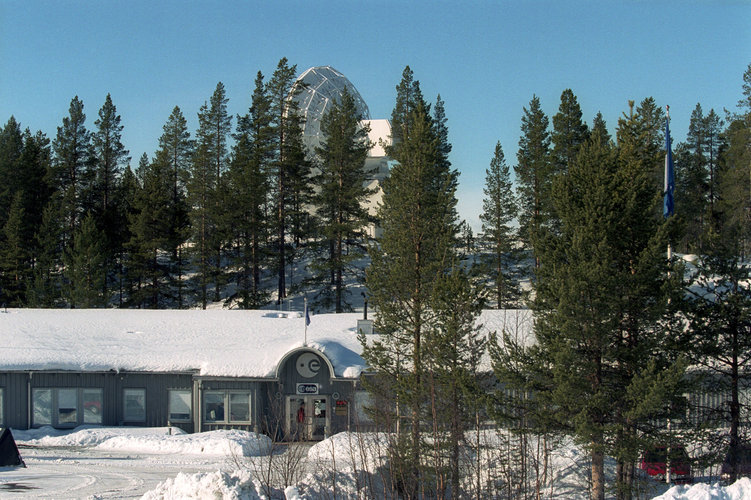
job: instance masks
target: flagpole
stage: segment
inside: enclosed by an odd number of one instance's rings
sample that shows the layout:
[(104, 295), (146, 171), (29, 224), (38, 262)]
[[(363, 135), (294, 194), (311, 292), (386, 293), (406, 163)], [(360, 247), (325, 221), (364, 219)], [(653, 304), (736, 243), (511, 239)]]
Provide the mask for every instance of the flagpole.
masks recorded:
[[(665, 196), (667, 200), (669, 195), (669, 202), (665, 202), (664, 215), (666, 218), (673, 214), (673, 196), (671, 183), (675, 181), (670, 177), (674, 175), (672, 161), (671, 146), (669, 132), (669, 122), (670, 118), (669, 111), (669, 105), (666, 105), (666, 153), (664, 186), (665, 192)], [(665, 483), (670, 484), (671, 480), (670, 447), (669, 441), (666, 453), (666, 464)], [(672, 259), (672, 249), (670, 239), (668, 235), (667, 253), (668, 265)], [(668, 415), (667, 423), (668, 439), (670, 441), (671, 423), (671, 419)], [(671, 272), (668, 269), (668, 278)]]
[[(672, 175), (672, 160), (670, 139), (669, 132), (669, 122), (670, 118), (669, 111), (669, 105), (666, 105), (666, 156), (664, 178), (664, 197), (670, 197), (669, 205), (665, 202), (664, 216), (667, 217), (673, 214), (673, 196), (670, 176)], [(672, 258), (672, 248), (670, 240), (668, 238), (667, 253), (667, 258), (669, 262)]]
[(307, 346), (307, 329), (309, 321), (307, 297), (304, 297), (304, 342), (303, 346)]

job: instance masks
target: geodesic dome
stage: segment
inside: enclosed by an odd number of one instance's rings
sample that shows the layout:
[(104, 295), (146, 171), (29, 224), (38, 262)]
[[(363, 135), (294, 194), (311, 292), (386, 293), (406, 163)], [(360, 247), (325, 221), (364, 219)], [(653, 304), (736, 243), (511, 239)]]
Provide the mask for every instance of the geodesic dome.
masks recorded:
[(303, 139), (308, 147), (311, 154), (315, 152), (315, 147), (319, 146), (322, 140), (320, 126), (320, 122), (323, 116), (340, 97), (344, 87), (354, 97), (356, 108), (364, 120), (370, 119), (369, 110), (366, 103), (352, 83), (341, 73), (329, 66), (311, 67), (301, 74), (295, 81), (305, 83), (305, 88), (295, 98), (299, 106), (301, 114), (305, 119), (303, 134)]

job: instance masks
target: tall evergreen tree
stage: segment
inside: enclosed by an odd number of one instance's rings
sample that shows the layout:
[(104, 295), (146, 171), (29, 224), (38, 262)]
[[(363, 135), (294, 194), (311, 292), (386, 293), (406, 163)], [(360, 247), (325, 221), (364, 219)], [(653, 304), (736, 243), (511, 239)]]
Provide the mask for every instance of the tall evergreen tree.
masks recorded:
[[(471, 419), (475, 418), (473, 411), (477, 406), (476, 401), (484, 399), (477, 372), (482, 354), (485, 349), (485, 341), (476, 323), (484, 301), (477, 299), (483, 294), (473, 286), (468, 273), (455, 261), (447, 273), (438, 277), (430, 302), (432, 317), (425, 345), (425, 356), (428, 366), (427, 375), (432, 419), (434, 462), (436, 482), (434, 489), (438, 498), (461, 498), (463, 493), (460, 486), (463, 475), (460, 448), (465, 439), (465, 431)], [(447, 464), (443, 466), (444, 456), (448, 457)]]
[(15, 193), (18, 189), (17, 182), (17, 177), (21, 172), (18, 166), (18, 162), (23, 151), (23, 136), (21, 130), (21, 125), (16, 120), (14, 116), (11, 116), (0, 132), (0, 227), (5, 224)]
[(208, 213), (213, 229), (209, 243), (211, 248), (213, 263), (211, 267), (211, 274), (214, 284), (214, 301), (220, 301), (222, 287), (226, 278), (223, 274), (223, 266), (222, 262), (223, 248), (226, 243), (230, 229), (226, 215), (225, 206), (227, 200), (228, 182), (226, 176), (229, 166), (229, 156), (228, 137), (231, 132), (231, 117), (227, 111), (228, 100), (223, 84), (219, 82), (210, 100), (210, 106), (205, 117), (207, 121), (206, 125), (212, 129), (211, 136), (212, 140), (209, 146), (212, 166), (215, 172), (214, 190), (210, 192), (210, 203), (208, 207)]
[(159, 149), (156, 155), (159, 161), (166, 162), (170, 170), (170, 186), (169, 206), (170, 234), (168, 244), (171, 263), (171, 279), (176, 290), (178, 308), (183, 308), (185, 303), (183, 279), (185, 264), (183, 249), (189, 235), (189, 208), (187, 202), (187, 184), (190, 173), (190, 167), (193, 150), (193, 146), (187, 126), (187, 122), (179, 107), (175, 106), (163, 128), (163, 133), (159, 140)]
[(593, 141), (595, 140), (599, 140), (601, 144), (607, 144), (611, 141), (611, 137), (607, 129), (607, 126), (601, 112), (598, 112), (592, 122), (592, 129), (589, 135), (589, 139)]
[(18, 307), (23, 305), (25, 301), (25, 288), (29, 280), (27, 262), (28, 256), (23, 238), (23, 221), (24, 217), (23, 200), (23, 191), (17, 191), (14, 197), (5, 223), (2, 229), (3, 236), (2, 245), (0, 245), (0, 303), (13, 307)]
[(72, 99), (69, 110), (69, 116), (63, 118), (62, 126), (58, 127), (56, 137), (53, 141), (54, 156), (49, 183), (57, 188), (61, 196), (61, 212), (65, 219), (63, 233), (63, 245), (65, 249), (69, 249), (73, 242), (73, 236), (83, 212), (83, 193), (88, 187), (87, 173), (90, 172), (94, 157), (91, 147), (91, 134), (86, 128), (83, 102), (77, 96)]
[(558, 424), (568, 428), (590, 452), (592, 464), (592, 498), (605, 498), (604, 456), (607, 452), (618, 461), (616, 487), (618, 498), (629, 498), (634, 464), (651, 419), (663, 415), (680, 379), (682, 364), (672, 365), (662, 341), (670, 287), (665, 257), (666, 231), (652, 215), (654, 195), (648, 168), (640, 159), (638, 141), (619, 144), (618, 152), (597, 141), (586, 144), (567, 174), (554, 183), (554, 202), (561, 219), (561, 232), (540, 239), (541, 265), (538, 272), (534, 307), (536, 311), (535, 334), (547, 360), (551, 361), (551, 384), (540, 398), (553, 403)]
[(188, 185), (188, 200), (192, 209), (190, 214), (193, 228), (193, 259), (196, 265), (196, 273), (195, 278), (198, 283), (198, 294), (201, 305), (205, 309), (208, 302), (208, 287), (215, 272), (212, 271), (212, 244), (216, 238), (215, 234), (216, 230), (212, 216), (213, 203), (216, 184), (215, 166), (212, 161), (213, 155), (211, 150), (214, 140), (213, 136), (214, 131), (210, 123), (208, 106), (205, 102), (198, 113), (199, 127), (196, 133), (196, 145), (192, 158), (190, 179)]
[(62, 283), (60, 271), (63, 266), (62, 261), (63, 250), (62, 245), (63, 217), (60, 211), (60, 195), (52, 197), (43, 211), (41, 224), (35, 234), (36, 258), (33, 273), (33, 281), (28, 294), (28, 304), (33, 307), (51, 307), (60, 305), (62, 294)]
[(528, 109), (524, 108), (521, 127), (522, 135), (519, 141), (519, 149), (517, 153), (517, 164), (515, 170), (520, 209), (519, 214), (519, 233), (521, 240), (529, 246), (533, 248), (534, 235), (551, 222), (552, 210), (550, 191), (552, 183), (553, 171), (551, 166), (550, 149), (551, 138), (548, 129), (548, 118), (541, 109), (540, 102), (538, 96), (533, 96)]
[(238, 117), (231, 166), (231, 202), (232, 218), (238, 249), (236, 260), (238, 269), (237, 302), (240, 308), (256, 308), (266, 303), (269, 295), (263, 288), (261, 282), (261, 271), (267, 257), (266, 243), (269, 223), (266, 216), (266, 210), (269, 194), (269, 177), (270, 166), (273, 156), (273, 144), (274, 132), (271, 126), (270, 100), (266, 90), (262, 73), (258, 71), (249, 111), (246, 115)]
[(139, 276), (143, 279), (142, 286), (131, 299), (132, 303), (158, 309), (171, 294), (169, 290), (169, 266), (160, 258), (160, 254), (168, 254), (171, 231), (171, 206), (164, 201), (169, 199), (172, 189), (170, 166), (162, 155), (150, 163), (144, 153), (139, 164), (139, 175), (142, 185), (135, 198), (135, 212), (130, 221), (132, 237), (128, 244), (131, 251), (131, 261), (137, 264)]
[(96, 163), (92, 188), (94, 192), (91, 196), (93, 203), (92, 209), (97, 221), (98, 226), (104, 235), (104, 262), (103, 293), (106, 299), (109, 295), (110, 274), (114, 274), (113, 263), (118, 251), (125, 243), (116, 237), (120, 234), (118, 229), (123, 220), (119, 219), (117, 211), (113, 204), (113, 195), (120, 180), (123, 166), (130, 160), (129, 153), (121, 143), (122, 132), (121, 117), (117, 113), (109, 92), (95, 122), (96, 131), (92, 134), (92, 145)]
[(404, 465), (393, 472), (404, 487), (406, 497), (416, 497), (421, 486), (421, 427), (425, 402), (425, 370), (424, 347), (430, 301), (437, 279), (451, 266), (455, 242), (457, 222), (455, 191), (458, 172), (446, 168), (439, 151), (439, 141), (435, 134), (435, 127), (421, 98), (415, 102), (401, 93), (400, 89), (414, 90), (404, 78), (397, 90), (397, 107), (403, 104), (412, 109), (407, 120), (398, 123), (399, 131), (393, 133), (400, 138), (386, 152), (398, 163), (392, 168), (390, 177), (383, 181), (383, 198), (377, 214), (384, 230), (378, 245), (370, 248), (371, 264), (366, 272), (366, 281), (371, 298), (379, 311), (375, 326), (381, 335), (378, 340), (363, 346), (363, 354), (369, 365), (382, 374), (380, 389), (396, 397), (396, 422), (406, 407), (410, 424), (409, 437), (397, 426), (400, 454), (393, 460)]
[(324, 298), (328, 299), (333, 291), (333, 304), (336, 312), (341, 313), (347, 307), (344, 278), (353, 271), (349, 266), (352, 261), (363, 256), (365, 229), (368, 222), (368, 214), (362, 203), (374, 192), (365, 187), (366, 175), (363, 168), (370, 145), (368, 138), (369, 127), (361, 125), (362, 116), (358, 113), (353, 96), (345, 89), (339, 101), (322, 118), (320, 127), (325, 139), (316, 152), (320, 159), (320, 173), (317, 184), (320, 189), (315, 199), (318, 216), (322, 222), (321, 229), (328, 252), (328, 256), (317, 260), (316, 267), (324, 271), (324, 277), (331, 276), (330, 284), (324, 287)]
[(588, 127), (582, 120), (582, 112), (577, 100), (571, 89), (565, 89), (562, 94), (558, 113), (552, 117), (553, 127), (551, 138), (553, 146), (552, 153), (553, 168), (556, 173), (564, 172), (575, 159), (580, 147), (587, 139), (589, 135)]
[(301, 200), (296, 199), (292, 186), (293, 182), (308, 182), (307, 179), (296, 179), (292, 177), (305, 156), (302, 148), (300, 118), (296, 101), (291, 98), (295, 92), (303, 91), (301, 86), (295, 86), (296, 65), (289, 66), (287, 59), (282, 57), (267, 86), (270, 103), (270, 111), (274, 133), (274, 159), (272, 163), (272, 194), (274, 206), (273, 232), (275, 233), (275, 243), (277, 282), (277, 304), (283, 301), (287, 293), (286, 268), (289, 256), (288, 243), (290, 212), (296, 205), (302, 207)]
[(512, 247), (515, 236), (515, 231), (511, 224), (516, 217), (517, 208), (510, 177), (509, 168), (506, 164), (500, 140), (495, 147), (494, 155), (486, 172), (486, 178), (484, 190), (483, 211), (480, 215), (484, 239), (491, 245), (492, 253), (488, 263), (492, 270), (491, 274), (497, 309), (502, 309), (517, 296), (515, 286), (511, 278), (511, 274), (507, 268)]
[(74, 234), (73, 243), (65, 253), (64, 258), (66, 266), (66, 278), (67, 298), (71, 307), (84, 308), (101, 307), (105, 305), (105, 298), (102, 293), (104, 277), (103, 268), (104, 239), (103, 234), (97, 227), (94, 217), (89, 213), (83, 219)]

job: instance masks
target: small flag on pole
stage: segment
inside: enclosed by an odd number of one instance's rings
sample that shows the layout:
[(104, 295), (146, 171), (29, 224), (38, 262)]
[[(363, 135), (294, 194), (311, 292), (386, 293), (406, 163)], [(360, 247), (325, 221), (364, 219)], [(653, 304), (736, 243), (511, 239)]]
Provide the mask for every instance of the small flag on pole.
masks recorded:
[(666, 145), (665, 168), (664, 191), (664, 198), (663, 215), (666, 219), (674, 214), (674, 189), (675, 185), (674, 172), (674, 167), (671, 149), (671, 142), (669, 130), (669, 106), (666, 106), (667, 112), (665, 134)]
[(307, 300), (307, 298), (304, 299), (305, 324), (307, 327), (310, 323), (310, 318)]

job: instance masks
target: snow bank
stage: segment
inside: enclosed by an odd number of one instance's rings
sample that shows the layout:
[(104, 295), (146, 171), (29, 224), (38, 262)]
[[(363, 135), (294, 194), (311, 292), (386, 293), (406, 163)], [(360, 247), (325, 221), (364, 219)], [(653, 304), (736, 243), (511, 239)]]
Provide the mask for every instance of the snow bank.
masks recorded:
[(218, 430), (209, 432), (171, 436), (156, 436), (152, 435), (136, 436), (116, 436), (101, 443), (97, 447), (101, 449), (161, 454), (186, 454), (243, 457), (265, 455), (271, 447), (271, 439), (267, 436), (239, 430)]
[(337, 469), (349, 468), (374, 472), (379, 465), (386, 461), (388, 446), (388, 435), (383, 433), (367, 433), (341, 432), (313, 445), (308, 452), (308, 459), (311, 463), (334, 462)]
[(139, 439), (146, 436), (150, 436), (156, 439), (175, 437), (186, 433), (178, 428), (160, 427), (145, 428), (141, 427), (106, 427), (80, 426), (72, 430), (63, 430), (55, 429), (49, 426), (45, 426), (36, 429), (22, 430), (12, 429), (12, 433), (16, 441), (33, 446), (55, 447), (72, 446), (98, 446), (111, 439), (118, 437), (128, 440)]
[(188, 474), (180, 473), (174, 478), (161, 483), (154, 489), (144, 494), (141, 500), (201, 499), (232, 500), (259, 500), (266, 497), (260, 494), (261, 489), (260, 484), (253, 480), (249, 472), (244, 470), (239, 470), (231, 473), (221, 472)]
[(50, 447), (73, 446), (89, 446), (104, 450), (157, 454), (179, 454), (244, 457), (265, 455), (271, 447), (271, 440), (268, 436), (237, 430), (222, 430), (192, 434), (188, 434), (177, 428), (166, 428), (108, 427), (95, 428), (91, 427), (80, 427), (70, 431), (62, 431), (47, 427), (26, 431), (12, 430), (15, 440), (28, 445)]
[(747, 478), (742, 478), (730, 486), (723, 486), (719, 483), (710, 484), (701, 483), (690, 485), (675, 486), (671, 488), (664, 494), (653, 499), (656, 500), (741, 500), (751, 498), (751, 479)]

